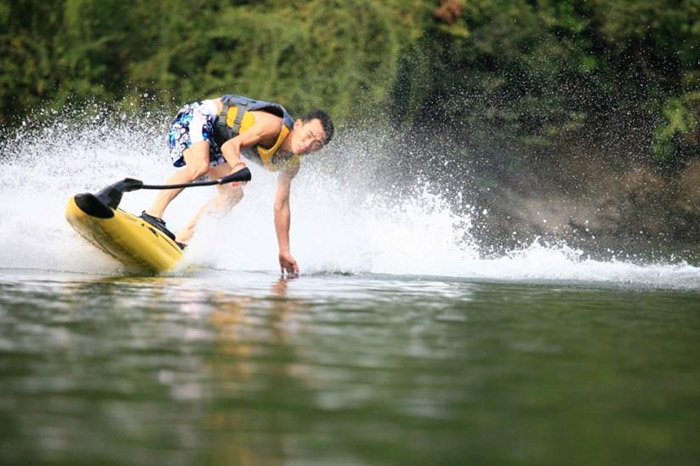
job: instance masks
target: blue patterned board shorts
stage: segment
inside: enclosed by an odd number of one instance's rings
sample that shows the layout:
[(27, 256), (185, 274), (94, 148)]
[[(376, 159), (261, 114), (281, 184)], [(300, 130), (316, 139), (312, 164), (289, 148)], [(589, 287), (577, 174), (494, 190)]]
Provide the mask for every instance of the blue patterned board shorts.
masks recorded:
[(217, 114), (216, 102), (212, 100), (206, 100), (185, 105), (172, 120), (168, 135), (168, 141), (170, 152), (170, 157), (175, 167), (181, 167), (186, 165), (183, 154), (185, 150), (195, 143), (205, 140), (209, 142), (210, 148), (210, 166), (213, 167), (226, 162), (219, 147), (213, 138), (215, 121)]

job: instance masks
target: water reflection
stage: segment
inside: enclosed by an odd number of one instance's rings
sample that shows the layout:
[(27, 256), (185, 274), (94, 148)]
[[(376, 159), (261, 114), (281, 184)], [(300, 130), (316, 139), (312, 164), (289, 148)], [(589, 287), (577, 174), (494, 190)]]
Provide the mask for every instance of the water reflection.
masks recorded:
[(287, 416), (283, 407), (287, 401), (286, 393), (292, 392), (296, 394), (295, 404), (303, 401), (298, 396), (306, 392), (303, 372), (293, 370), (299, 358), (295, 345), (289, 342), (291, 334), (301, 329), (287, 324), (292, 318), (298, 303), (287, 298), (289, 279), (281, 278), (271, 285), (269, 296), (258, 298), (236, 296), (219, 290), (211, 295), (212, 310), (207, 319), (214, 327), (213, 349), (205, 365), (212, 378), (210, 386), (215, 388), (205, 410), (202, 421), (205, 431), (211, 432), (207, 459), (219, 464), (258, 465), (270, 465), (283, 464), (290, 455), (289, 447), (293, 442)]
[(215, 272), (176, 277), (93, 277), (61, 275), (0, 278), (0, 417), (11, 420), (1, 426), (0, 464), (54, 463), (201, 464), (277, 465), (282, 463), (355, 464), (613, 464), (587, 447), (599, 444), (614, 457), (662, 458), (670, 452), (683, 459), (698, 457), (698, 447), (683, 433), (696, 432), (700, 381), (698, 293), (631, 292), (517, 284), (491, 284), (392, 277), (303, 277), (292, 281), (263, 274)]
[(238, 296), (222, 291), (216, 291), (210, 294), (208, 320), (215, 330), (214, 341), (217, 351), (216, 363), (227, 362), (228, 366), (223, 365), (217, 373), (223, 376), (222, 379), (235, 380), (245, 380), (250, 378), (252, 372), (249, 360), (253, 354), (254, 343), (263, 341), (272, 346), (285, 344), (286, 334), (291, 329), (284, 325), (296, 307), (295, 301), (286, 299), (287, 279), (281, 278), (271, 286), (270, 297), (258, 298), (247, 296)]

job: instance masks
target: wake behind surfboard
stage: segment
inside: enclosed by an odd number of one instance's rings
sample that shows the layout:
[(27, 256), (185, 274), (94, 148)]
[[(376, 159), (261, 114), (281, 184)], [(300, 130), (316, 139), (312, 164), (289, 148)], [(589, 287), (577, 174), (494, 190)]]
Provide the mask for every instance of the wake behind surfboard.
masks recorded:
[(251, 180), (251, 173), (247, 167), (220, 179), (172, 185), (145, 185), (142, 181), (128, 178), (108, 186), (96, 194), (87, 193), (77, 194), (69, 200), (65, 213), (66, 219), (75, 230), (89, 242), (104, 252), (113, 257), (132, 270), (150, 273), (162, 273), (174, 268), (183, 257), (183, 250), (175, 241), (172, 233), (118, 208), (123, 193), (141, 189), (175, 189), (191, 187), (220, 185), (233, 182), (242, 182)]

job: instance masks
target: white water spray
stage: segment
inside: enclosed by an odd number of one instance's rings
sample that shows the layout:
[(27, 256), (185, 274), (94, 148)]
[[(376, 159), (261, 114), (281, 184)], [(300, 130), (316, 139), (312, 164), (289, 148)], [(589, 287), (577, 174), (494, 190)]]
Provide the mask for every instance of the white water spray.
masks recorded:
[[(494, 259), (484, 259), (470, 238), (471, 216), (454, 212), (436, 185), (389, 187), (379, 190), (367, 180), (370, 175), (390, 172), (392, 160), (379, 136), (370, 144), (350, 144), (346, 136), (324, 153), (311, 155), (292, 185), (292, 252), (304, 273), (364, 273), (445, 276), (473, 279), (519, 281), (559, 281), (700, 290), (700, 269), (683, 263), (640, 265), (622, 261), (597, 261), (584, 258), (582, 252), (564, 246), (550, 247), (537, 243)], [(95, 191), (124, 177), (138, 178), (148, 183), (162, 183), (172, 172), (165, 143), (168, 115), (144, 115), (139, 119), (104, 114), (94, 117), (56, 114), (54, 124), (31, 130), (31, 123), (10, 140), (4, 135), (0, 150), (0, 267), (95, 273), (119, 273), (121, 266), (85, 243), (64, 220), (64, 209), (69, 198), (78, 192)], [(278, 271), (277, 250), (272, 211), (276, 176), (252, 165), (253, 177), (242, 202), (223, 218), (209, 218), (202, 222), (182, 264), (232, 270)], [(170, 206), (164, 217), (173, 230), (182, 226), (215, 191), (214, 187), (186, 189)], [(156, 195), (152, 190), (125, 194), (121, 207), (136, 214), (147, 207)], [(69, 125), (61, 121), (81, 121)]]

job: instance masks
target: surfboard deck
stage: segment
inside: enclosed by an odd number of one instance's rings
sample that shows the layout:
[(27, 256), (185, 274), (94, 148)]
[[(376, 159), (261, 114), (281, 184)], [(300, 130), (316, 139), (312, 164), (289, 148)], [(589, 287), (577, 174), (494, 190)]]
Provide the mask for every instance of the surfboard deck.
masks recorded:
[(120, 209), (113, 209), (93, 194), (83, 193), (72, 197), (66, 206), (65, 216), (70, 225), (84, 238), (99, 249), (116, 259), (131, 270), (156, 274), (165, 272), (174, 268), (182, 258), (183, 252), (176, 242), (164, 233), (138, 217)]

